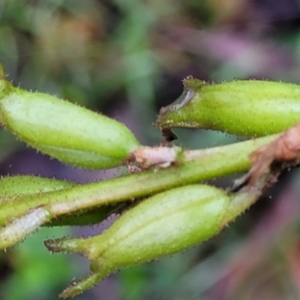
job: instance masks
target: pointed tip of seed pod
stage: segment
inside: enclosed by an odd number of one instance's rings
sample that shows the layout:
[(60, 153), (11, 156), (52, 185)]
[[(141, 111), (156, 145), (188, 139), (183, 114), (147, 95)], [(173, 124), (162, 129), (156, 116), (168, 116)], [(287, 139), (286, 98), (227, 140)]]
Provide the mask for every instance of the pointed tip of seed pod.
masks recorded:
[(76, 296), (91, 288), (97, 284), (101, 280), (106, 277), (115, 270), (114, 266), (100, 265), (98, 261), (99, 257), (90, 258), (93, 253), (93, 248), (87, 240), (88, 239), (74, 239), (60, 238), (62, 239), (48, 240), (44, 242), (45, 246), (52, 252), (61, 252), (65, 251), (70, 252), (76, 252), (88, 257), (91, 261), (91, 265), (90, 267), (92, 272), (87, 276), (83, 278), (78, 281), (73, 281), (71, 285), (64, 290), (59, 296), (61, 299), (71, 298)]
[(62, 292), (59, 296), (60, 298), (65, 299), (74, 297), (82, 293), (86, 290), (93, 287), (94, 286), (99, 282), (99, 275), (97, 274), (91, 274), (77, 282), (74, 282)]
[(98, 272), (92, 273), (78, 281), (76, 281), (72, 282), (70, 286), (67, 287), (59, 296), (59, 297), (63, 299), (72, 298), (95, 286), (96, 285), (104, 278), (108, 276), (111, 272), (111, 270), (107, 269), (102, 269)]
[(44, 241), (44, 244), (49, 251), (54, 252), (61, 252), (61, 248), (58, 242), (56, 241), (58, 240), (51, 240), (53, 239)]
[(190, 75), (188, 76), (182, 80), (183, 85), (185, 89), (188, 88), (194, 89), (201, 88), (203, 85), (208, 84), (203, 80), (197, 79)]
[(184, 90), (183, 91), (179, 98), (176, 99), (176, 101), (169, 105), (160, 109), (159, 114), (155, 123), (155, 124), (162, 132), (163, 138), (164, 136), (166, 143), (176, 139), (176, 135), (174, 135), (170, 129), (172, 127), (181, 127), (181, 115), (180, 110), (185, 107), (189, 107), (191, 103), (195, 97), (196, 93), (201, 93), (202, 87), (206, 85), (206, 82), (198, 79), (193, 78), (192, 76), (187, 76), (183, 81)]
[(79, 245), (78, 240), (76, 239), (68, 239), (66, 237), (62, 238), (53, 240), (46, 240), (44, 243), (48, 250), (55, 253), (60, 252), (66, 251), (69, 252), (78, 252), (80, 251), (78, 247)]

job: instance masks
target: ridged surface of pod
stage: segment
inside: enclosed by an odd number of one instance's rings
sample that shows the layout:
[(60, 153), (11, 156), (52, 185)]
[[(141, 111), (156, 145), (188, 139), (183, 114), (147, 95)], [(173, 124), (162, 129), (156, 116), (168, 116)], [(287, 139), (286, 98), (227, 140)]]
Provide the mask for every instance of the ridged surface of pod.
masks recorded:
[(33, 147), (43, 152), (64, 162), (77, 166), (94, 169), (103, 168), (110, 168), (120, 165), (130, 152), (138, 147), (139, 143), (132, 133), (125, 125), (107, 117), (71, 103), (46, 94), (29, 92), (16, 88), (11, 87), (9, 92), (3, 92), (0, 98), (0, 123), (22, 140)]
[(161, 109), (159, 116), (156, 122), (157, 126), (163, 129), (175, 127), (185, 127), (209, 129), (221, 131), (232, 134), (244, 136), (264, 136), (270, 134), (278, 133), (287, 129), (300, 121), (300, 85), (287, 83), (255, 80), (240, 80), (215, 84), (208, 84), (197, 79), (187, 78), (184, 82), (184, 91), (180, 98), (170, 105)]
[(77, 284), (72, 286), (63, 292), (62, 297), (73, 296), (94, 285), (100, 280), (121, 267), (144, 262), (163, 256), (180, 251), (197, 244), (213, 236), (221, 230), (223, 226), (222, 222), (229, 199), (228, 195), (222, 190), (206, 185), (190, 185), (158, 194), (144, 201), (123, 215), (106, 231), (102, 235), (85, 239), (76, 239), (70, 240), (64, 239), (45, 242), (47, 247), (54, 252), (67, 251), (82, 253), (91, 260), (91, 268), (92, 274)]
[(53, 179), (34, 176), (8, 176), (0, 179), (0, 203), (9, 199), (15, 199), (21, 197), (37, 194), (40, 194), (59, 190), (76, 186), (76, 184), (71, 182)]

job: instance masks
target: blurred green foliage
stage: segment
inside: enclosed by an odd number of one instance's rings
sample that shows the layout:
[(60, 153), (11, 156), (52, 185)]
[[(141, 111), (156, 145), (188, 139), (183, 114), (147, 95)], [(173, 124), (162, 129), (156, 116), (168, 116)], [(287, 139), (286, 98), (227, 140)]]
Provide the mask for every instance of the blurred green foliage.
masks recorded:
[[(180, 80), (189, 75), (212, 81), (253, 78), (260, 78), (296, 82), (300, 82), (300, 36), (299, 32), (300, 4), (297, 0), (281, 1), (217, 0), (195, 1), (168, 0), (164, 1), (112, 0), (1, 0), (0, 5), (0, 60), (4, 65), (10, 81), (25, 88), (57, 95), (95, 110), (115, 116), (127, 124), (145, 144), (159, 143), (161, 139), (158, 131), (152, 125), (159, 107), (174, 101), (182, 89)], [(236, 223), (213, 240), (188, 251), (150, 264), (124, 270), (107, 280), (97, 288), (77, 299), (135, 300), (144, 299), (171, 299), (175, 300), (192, 299), (222, 300), (275, 299), (300, 299), (300, 279), (299, 200), (299, 187), (291, 178), (300, 179), (296, 177), (288, 176), (274, 192), (274, 199), (264, 199)], [(80, 262), (61, 256), (52, 256), (46, 252), (42, 244), (45, 237), (69, 234), (69, 228), (57, 230), (43, 230), (17, 247), (1, 254), (0, 265), (1, 280), (0, 299), (55, 299), (58, 291), (74, 276), (82, 272)], [(216, 133), (178, 130), (179, 144), (194, 148), (230, 142), (235, 139)], [(0, 135), (0, 158), (4, 161), (8, 155), (22, 145), (2, 129)], [(218, 181), (221, 186), (225, 183)]]

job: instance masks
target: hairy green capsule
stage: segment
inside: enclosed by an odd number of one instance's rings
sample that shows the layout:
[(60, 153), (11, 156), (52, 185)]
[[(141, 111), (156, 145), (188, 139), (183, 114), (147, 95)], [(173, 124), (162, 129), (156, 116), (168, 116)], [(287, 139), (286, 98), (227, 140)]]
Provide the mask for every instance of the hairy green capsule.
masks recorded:
[(98, 169), (101, 168), (110, 168), (121, 165), (124, 159), (134, 150), (140, 145), (134, 135), (125, 125), (107, 117), (71, 103), (43, 93), (34, 93), (15, 88), (11, 86), (4, 80), (0, 80), (0, 123), (22, 140), (31, 146), (41, 151), (66, 163), (86, 168)]
[(178, 188), (155, 195), (144, 201), (125, 213), (106, 231), (102, 235), (85, 239), (63, 239), (46, 241), (46, 247), (55, 252), (65, 251), (78, 252), (88, 257), (91, 262), (91, 275), (72, 285), (62, 293), (61, 297), (65, 298), (74, 296), (93, 286), (99, 281), (111, 273), (122, 267), (145, 262), (163, 256), (174, 253), (195, 245), (213, 236), (219, 232), (230, 218), (234, 218), (239, 213), (233, 209), (233, 214), (228, 218), (227, 213), (227, 208), (231, 199), (224, 191), (208, 185), (192, 185)]
[(39, 177), (33, 176), (8, 176), (0, 179), (0, 203), (7, 203), (8, 199), (12, 200), (27, 196), (46, 193), (49, 192), (56, 191), (76, 186), (77, 184), (66, 181), (59, 180), (48, 178)]
[(78, 184), (71, 182), (32, 176), (8, 176), (0, 179), (0, 250), (10, 247), (16, 244), (33, 232), (37, 230), (40, 226), (56, 226), (73, 225), (77, 226), (84, 225), (91, 225), (101, 222), (114, 212), (122, 209), (122, 206), (108, 205), (98, 207), (91, 210), (83, 209), (77, 211), (71, 215), (66, 214), (57, 216), (51, 209), (52, 202), (58, 202), (62, 203), (67, 197), (68, 193), (72, 193), (72, 189), (78, 186)]
[(244, 136), (262, 136), (282, 132), (300, 121), (300, 85), (287, 83), (277, 82), (249, 80), (247, 81), (240, 80), (215, 84), (208, 84), (197, 79), (187, 78), (184, 82), (184, 90), (182, 95), (172, 104), (161, 109), (159, 116), (155, 124), (164, 131), (173, 127), (185, 127), (209, 129), (221, 131), (232, 134)]

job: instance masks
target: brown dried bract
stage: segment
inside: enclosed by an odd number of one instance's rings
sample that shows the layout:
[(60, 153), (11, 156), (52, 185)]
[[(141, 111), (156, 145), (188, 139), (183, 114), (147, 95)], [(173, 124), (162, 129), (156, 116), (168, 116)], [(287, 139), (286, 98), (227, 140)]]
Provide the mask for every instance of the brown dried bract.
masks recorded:
[(290, 165), (294, 165), (298, 163), (299, 156), (300, 150), (300, 124), (297, 124), (289, 129), (272, 142), (268, 144), (261, 147), (255, 151), (250, 154), (250, 159), (252, 163), (252, 167), (248, 173), (249, 179), (248, 186), (253, 186), (258, 179), (263, 175), (269, 173), (271, 165), (275, 162), (282, 163), (287, 163)]

